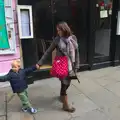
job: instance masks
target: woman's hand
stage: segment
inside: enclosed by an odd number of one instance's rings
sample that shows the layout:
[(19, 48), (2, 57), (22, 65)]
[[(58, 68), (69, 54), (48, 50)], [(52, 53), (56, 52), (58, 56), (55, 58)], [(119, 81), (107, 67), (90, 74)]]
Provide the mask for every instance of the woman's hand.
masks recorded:
[(36, 64), (37, 71), (38, 70), (40, 69), (40, 65), (38, 64)]

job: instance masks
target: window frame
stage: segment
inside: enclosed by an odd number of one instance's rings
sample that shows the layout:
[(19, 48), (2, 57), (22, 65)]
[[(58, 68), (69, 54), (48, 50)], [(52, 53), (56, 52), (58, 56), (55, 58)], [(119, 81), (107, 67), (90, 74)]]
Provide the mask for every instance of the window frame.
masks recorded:
[[(20, 39), (26, 39), (33, 38), (34, 37), (33, 32), (33, 24), (32, 11), (32, 6), (30, 5), (17, 5), (18, 21), (18, 23), (19, 35)], [(30, 29), (31, 35), (29, 36), (23, 36), (22, 34), (21, 21), (21, 10), (28, 10), (29, 11), (30, 25)]]

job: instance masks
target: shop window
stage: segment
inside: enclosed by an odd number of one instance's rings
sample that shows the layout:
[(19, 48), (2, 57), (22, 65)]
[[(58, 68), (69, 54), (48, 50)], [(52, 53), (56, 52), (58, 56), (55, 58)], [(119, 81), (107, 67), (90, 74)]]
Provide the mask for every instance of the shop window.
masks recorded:
[(0, 52), (1, 56), (3, 54), (14, 54), (16, 51), (16, 45), (15, 36), (14, 23), (14, 19), (12, 5), (12, 0), (5, 0), (3, 3), (3, 0), (0, 0), (0, 3), (2, 3), (0, 8), (1, 9), (0, 11), (2, 11), (0, 15), (1, 20), (0, 21)]
[(96, 1), (97, 5), (96, 3), (95, 20), (96, 29), (95, 36), (95, 54), (94, 59), (95, 57), (95, 63), (99, 62), (108, 61), (110, 60), (110, 43), (111, 29), (111, 25), (112, 9), (112, 4), (113, 0), (98, 0)]
[(33, 38), (33, 27), (32, 12), (32, 7), (30, 6), (22, 5), (18, 5), (17, 10), (18, 8), (18, 19), (19, 31), (20, 39), (24, 39)]

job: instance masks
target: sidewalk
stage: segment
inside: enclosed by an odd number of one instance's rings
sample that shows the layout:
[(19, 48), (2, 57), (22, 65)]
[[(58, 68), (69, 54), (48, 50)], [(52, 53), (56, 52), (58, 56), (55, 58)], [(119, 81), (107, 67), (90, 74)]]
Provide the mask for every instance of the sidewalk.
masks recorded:
[[(76, 107), (76, 112), (72, 114), (65, 112), (61, 110), (62, 105), (58, 100), (59, 92), (60, 88), (60, 84), (59, 80), (55, 79), (47, 79), (42, 81), (38, 81), (34, 83), (35, 84), (29, 86), (29, 96), (32, 103), (35, 107), (40, 109), (40, 112), (39, 112), (33, 116), (30, 115), (26, 113), (22, 113), (21, 110), (21, 105), (19, 100), (16, 95), (11, 101), (9, 104), (8, 109), (9, 114), (8, 115), (8, 120), (120, 120), (120, 67), (108, 67), (110, 68), (101, 69), (93, 71), (87, 71), (78, 73), (79, 76), (82, 84), (78, 84), (77, 81), (72, 81), (72, 84), (68, 91), (69, 101), (72, 105)], [(0, 107), (3, 103), (4, 97), (4, 92), (9, 92), (12, 90), (9, 88), (1, 88), (0, 91), (0, 96), (1, 94), (0, 101)], [(0, 108), (0, 114), (2, 114), (4, 109)], [(0, 120), (5, 120), (2, 118), (0, 118)]]

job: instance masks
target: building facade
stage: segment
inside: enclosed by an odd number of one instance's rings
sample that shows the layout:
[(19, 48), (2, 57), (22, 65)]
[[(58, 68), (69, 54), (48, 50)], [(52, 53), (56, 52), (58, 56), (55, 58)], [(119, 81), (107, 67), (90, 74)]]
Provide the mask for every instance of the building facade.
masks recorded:
[(16, 59), (20, 59), (20, 45), (18, 36), (17, 19), (16, 2), (16, 0), (0, 0), (0, 76), (1, 76), (7, 73), (11, 67), (11, 61)]
[[(80, 70), (89, 70), (106, 67), (109, 66), (114, 66), (119, 65), (120, 57), (120, 50), (119, 31), (117, 35), (117, 31), (118, 19), (119, 18), (118, 14), (120, 1), (118, 0), (91, 0), (93, 1), (87, 0), (33, 0), (18, 0), (19, 10), (19, 14), (21, 21), (18, 22), (23, 24), (18, 26), (24, 26), (25, 29), (26, 27), (26, 32), (22, 30), (19, 28), (21, 32), (26, 33), (25, 37), (21, 35), (21, 42), (23, 54), (23, 58), (24, 66), (26, 67), (36, 63), (41, 57), (45, 52), (50, 45), (53, 39), (56, 35), (56, 29), (55, 27), (58, 22), (62, 21), (66, 21), (69, 25), (76, 36), (77, 36), (78, 40), (80, 56)], [(49, 68), (51, 67), (53, 59), (55, 55), (55, 51), (53, 51), (50, 55), (45, 64), (40, 72), (36, 72), (41, 76), (44, 72), (49, 73)], [(28, 18), (29, 14), (32, 14), (32, 18)], [(22, 12), (22, 7), (25, 11), (25, 6), (27, 11)], [(24, 22), (26, 23), (26, 21), (28, 25), (25, 25)]]

